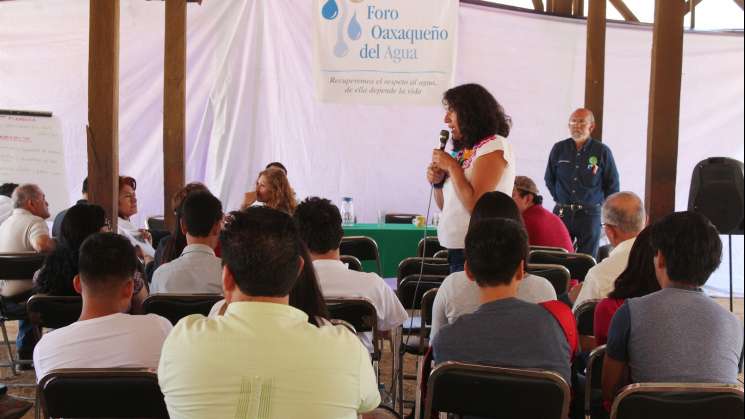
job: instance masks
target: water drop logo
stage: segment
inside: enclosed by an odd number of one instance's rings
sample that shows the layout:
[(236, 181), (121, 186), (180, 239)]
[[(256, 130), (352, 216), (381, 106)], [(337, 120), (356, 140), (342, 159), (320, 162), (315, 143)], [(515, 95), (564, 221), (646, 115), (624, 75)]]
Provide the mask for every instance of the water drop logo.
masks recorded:
[(351, 40), (357, 40), (361, 37), (362, 31), (361, 25), (358, 23), (356, 11), (349, 23), (347, 33)]
[(338, 6), (335, 0), (327, 0), (327, 1), (322, 8), (321, 13), (324, 18), (328, 20), (334, 20), (338, 16), (339, 10)]

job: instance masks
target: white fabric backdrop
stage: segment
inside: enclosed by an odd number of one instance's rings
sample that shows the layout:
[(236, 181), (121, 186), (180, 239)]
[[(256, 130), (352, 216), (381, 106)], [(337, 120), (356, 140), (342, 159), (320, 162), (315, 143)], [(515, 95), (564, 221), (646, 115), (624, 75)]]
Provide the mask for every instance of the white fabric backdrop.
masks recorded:
[[(429, 189), (423, 179), (431, 148), (435, 147), (443, 116), (441, 107), (352, 106), (319, 103), (314, 99), (312, 73), (312, 2), (305, 0), (272, 1), (260, 0), (210, 1), (188, 9), (187, 144), (187, 180), (203, 180), (223, 201), (227, 208), (236, 208), (260, 169), (269, 161), (280, 160), (289, 168), (289, 177), (299, 196), (320, 195), (339, 202), (341, 196), (353, 196), (359, 220), (374, 221), (378, 211), (426, 212)], [(456, 82), (481, 82), (499, 99), (515, 122), (512, 134), (518, 173), (532, 176), (541, 187), (546, 156), (554, 142), (567, 137), (566, 121), (570, 112), (583, 103), (585, 40), (584, 22), (509, 11), (463, 5), (461, 9)], [(70, 199), (76, 199), (86, 170), (85, 125), (87, 118), (88, 0), (37, 0), (0, 3), (0, 108), (49, 110), (62, 120)], [(162, 139), (163, 3), (123, 0), (121, 18), (120, 143), (120, 172), (137, 178), (141, 217), (162, 213)], [(744, 110), (743, 99), (743, 35), (687, 34), (685, 38), (677, 208), (685, 209), (691, 170), (697, 161), (716, 154), (743, 160)], [(604, 140), (613, 151), (621, 174), (621, 188), (643, 194), (652, 29), (610, 24), (607, 35), (605, 115)], [(735, 238), (736, 284), (742, 293), (743, 237)], [(725, 288), (719, 274), (714, 288)]]

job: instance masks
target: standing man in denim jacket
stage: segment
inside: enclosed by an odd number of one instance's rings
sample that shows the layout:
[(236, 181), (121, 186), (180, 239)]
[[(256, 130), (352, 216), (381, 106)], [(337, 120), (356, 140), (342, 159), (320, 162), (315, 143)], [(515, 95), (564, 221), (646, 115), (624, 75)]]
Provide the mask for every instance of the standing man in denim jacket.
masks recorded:
[(611, 150), (599, 141), (589, 137), (595, 127), (594, 116), (591, 110), (580, 108), (573, 112), (569, 120), (569, 126), (571, 137), (555, 144), (550, 153), (545, 175), (545, 182), (556, 204), (553, 212), (561, 217), (576, 245), (577, 252), (589, 254), (595, 257), (597, 253), (601, 226), (600, 217), (602, 204), (606, 197), (619, 191), (619, 176)]

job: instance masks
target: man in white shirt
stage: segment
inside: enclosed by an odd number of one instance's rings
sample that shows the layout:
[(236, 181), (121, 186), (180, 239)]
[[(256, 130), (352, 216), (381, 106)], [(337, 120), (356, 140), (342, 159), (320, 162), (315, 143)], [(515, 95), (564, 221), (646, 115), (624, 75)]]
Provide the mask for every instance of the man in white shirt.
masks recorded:
[(5, 183), (0, 186), (0, 224), (11, 215), (13, 208), (11, 197), (13, 192), (18, 185), (14, 183)]
[[(376, 307), (378, 329), (384, 332), (397, 328), (409, 317), (394, 292), (378, 274), (353, 271), (341, 262), (339, 247), (343, 236), (342, 221), (339, 209), (328, 200), (316, 197), (309, 197), (300, 203), (293, 214), (302, 238), (309, 250), (324, 298), (366, 298)], [(371, 353), (373, 348), (371, 333), (360, 334), (360, 338)]]
[(644, 205), (640, 198), (632, 192), (623, 191), (610, 195), (602, 206), (602, 225), (613, 249), (607, 258), (589, 270), (584, 281), (579, 287), (579, 293), (576, 298), (573, 306), (575, 310), (584, 302), (588, 300), (605, 298), (613, 289), (616, 278), (626, 269), (630, 252), (636, 237), (646, 224), (646, 218)]
[[(433, 315), (430, 339), (432, 340), (443, 326), (454, 323), (456, 319), (465, 314), (473, 313), (481, 304), (480, 289), (477, 283), (467, 277), (466, 272), (454, 272), (445, 278), (438, 290), (433, 305)], [(510, 219), (518, 223), (524, 229), (523, 221), (516, 203), (511, 196), (495, 191), (484, 194), (475, 205), (469, 222), (469, 226), (483, 219), (494, 218), (503, 218)], [(519, 282), (515, 298), (530, 303), (539, 303), (557, 299), (555, 290), (549, 281), (542, 277), (526, 273)], [(466, 263), (469, 258), (466, 254)]]
[(158, 371), (159, 382), (171, 417), (184, 419), (195, 418), (228, 418), (232, 417), (276, 419), (293, 418), (316, 419), (356, 419), (358, 414), (373, 410), (381, 401), (369, 355), (358, 339), (343, 326), (318, 327), (311, 323), (306, 313), (289, 305), (289, 294), (303, 269), (302, 243), (292, 219), (288, 214), (266, 207), (251, 207), (243, 211), (231, 213), (220, 236), (223, 262), (223, 290), (228, 307), (224, 315), (209, 318), (199, 315), (187, 316), (176, 325), (164, 344)]
[(214, 249), (217, 245), (219, 233), (222, 226), (223, 212), (221, 202), (208, 191), (198, 191), (188, 195), (183, 204), (183, 214), (180, 227), (186, 238), (187, 245), (182, 252), (180, 257), (168, 263), (161, 265), (154, 273), (151, 285), (151, 293), (203, 293), (222, 294), (222, 271), (221, 260), (215, 254)]
[(78, 321), (68, 326), (54, 330), (44, 335), (35, 348), (33, 357), (38, 382), (51, 370), (62, 368), (106, 368), (129, 367), (157, 368), (162, 345), (172, 326), (167, 319), (153, 314), (143, 315), (124, 314), (129, 310), (134, 287), (133, 278), (137, 263), (134, 249), (126, 238), (112, 233), (97, 233), (85, 240), (81, 246), (79, 260), (79, 274), (74, 277), (74, 287), (82, 295), (83, 305), (81, 315)]

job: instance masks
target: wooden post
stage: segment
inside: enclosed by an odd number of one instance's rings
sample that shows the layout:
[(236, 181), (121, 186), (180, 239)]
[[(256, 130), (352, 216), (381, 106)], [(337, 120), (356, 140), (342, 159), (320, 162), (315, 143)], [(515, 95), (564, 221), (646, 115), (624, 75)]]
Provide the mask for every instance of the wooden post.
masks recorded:
[(551, 9), (547, 11), (551, 13), (564, 16), (572, 16), (572, 6), (573, 0), (554, 0), (550, 3), (551, 5)]
[(573, 0), (573, 16), (578, 17), (584, 17), (584, 0)]
[(585, 90), (585, 108), (589, 109), (594, 113), (596, 126), (591, 137), (602, 141), (603, 127), (604, 78), (605, 58), (606, 22), (606, 0), (589, 0), (587, 24), (586, 67)]
[(165, 0), (165, 41), (164, 74), (163, 147), (164, 181), (164, 215), (166, 224), (170, 231), (175, 225), (174, 209), (171, 204), (171, 199), (185, 184), (185, 135), (186, 129), (185, 116), (186, 94), (186, 0)]
[(681, 86), (684, 16), (687, 10), (685, 0), (656, 0), (655, 9), (649, 101), (645, 201), (650, 221), (653, 222), (675, 210), (675, 198)]
[(119, 0), (90, 0), (89, 25), (89, 61), (87, 149), (88, 157), (89, 201), (102, 206), (111, 222), (113, 231), (117, 231), (118, 203), (118, 114), (119, 96), (118, 87), (119, 65)]

